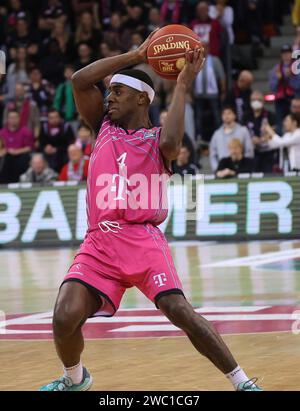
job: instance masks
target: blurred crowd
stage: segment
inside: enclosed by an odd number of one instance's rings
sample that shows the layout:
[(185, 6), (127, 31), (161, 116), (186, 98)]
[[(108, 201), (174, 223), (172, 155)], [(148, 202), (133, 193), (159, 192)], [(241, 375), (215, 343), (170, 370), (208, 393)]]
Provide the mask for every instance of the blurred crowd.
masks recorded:
[[(138, 47), (152, 30), (167, 24), (177, 23), (184, 24), (194, 30), (205, 45), (207, 56), (204, 68), (186, 95), (185, 134), (181, 151), (173, 166), (173, 171), (182, 174), (214, 174), (219, 178), (231, 177), (241, 173), (280, 173), (288, 171), (300, 171), (300, 75), (293, 68), (299, 68), (293, 59), (293, 51), (300, 49), (300, 28), (295, 28), (295, 44), (285, 44), (278, 53), (278, 62), (269, 74), (269, 88), (274, 97), (275, 112), (270, 111), (261, 92), (253, 88), (253, 70), (257, 69), (257, 60), (270, 45), (271, 37), (280, 35), (284, 16), (293, 13), (294, 25), (300, 24), (299, 2), (290, 0), (222, 0), (208, 1), (186, 0), (100, 0), (96, 1), (72, 0), (65, 2), (58, 0), (0, 0), (0, 49), (6, 53), (7, 72), (0, 75), (0, 183), (25, 182), (47, 183), (54, 181), (82, 181), (86, 179), (93, 138), (92, 133), (79, 117), (73, 98), (71, 80), (72, 74), (97, 59), (113, 56)], [(163, 125), (172, 96), (175, 84), (156, 75), (147, 64), (137, 66), (150, 75), (155, 85), (156, 97), (150, 108), (152, 125)], [(107, 80), (96, 85), (105, 93)]]

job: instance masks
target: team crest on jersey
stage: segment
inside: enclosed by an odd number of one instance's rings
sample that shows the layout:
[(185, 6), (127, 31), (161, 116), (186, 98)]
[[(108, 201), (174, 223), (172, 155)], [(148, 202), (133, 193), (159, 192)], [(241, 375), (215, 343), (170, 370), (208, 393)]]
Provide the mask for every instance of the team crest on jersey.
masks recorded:
[(155, 139), (156, 137), (156, 132), (154, 131), (150, 131), (146, 132), (143, 136), (144, 139)]

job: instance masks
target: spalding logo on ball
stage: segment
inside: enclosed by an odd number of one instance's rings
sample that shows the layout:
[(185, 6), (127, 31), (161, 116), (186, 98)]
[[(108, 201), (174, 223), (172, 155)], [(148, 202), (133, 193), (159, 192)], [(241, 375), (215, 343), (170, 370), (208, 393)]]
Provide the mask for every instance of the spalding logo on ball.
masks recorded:
[(186, 62), (185, 53), (188, 50), (192, 50), (198, 47), (203, 47), (203, 45), (196, 34), (190, 29), (184, 26), (173, 24), (164, 27), (158, 30), (153, 36), (147, 50), (147, 55), (148, 63), (157, 74), (166, 79), (172, 80), (176, 80), (180, 72), (183, 68)]

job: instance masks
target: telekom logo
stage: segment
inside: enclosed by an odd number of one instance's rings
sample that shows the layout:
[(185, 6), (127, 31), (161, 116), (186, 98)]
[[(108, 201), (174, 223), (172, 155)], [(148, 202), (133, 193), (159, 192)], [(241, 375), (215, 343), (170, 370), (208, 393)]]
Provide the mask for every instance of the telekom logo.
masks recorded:
[(6, 72), (6, 56), (4, 51), (0, 50), (0, 74), (5, 74)]
[(161, 287), (165, 285), (163, 284), (165, 284), (167, 280), (166, 275), (165, 273), (162, 273), (158, 274), (154, 276), (153, 277), (155, 284), (159, 286), (157, 287)]

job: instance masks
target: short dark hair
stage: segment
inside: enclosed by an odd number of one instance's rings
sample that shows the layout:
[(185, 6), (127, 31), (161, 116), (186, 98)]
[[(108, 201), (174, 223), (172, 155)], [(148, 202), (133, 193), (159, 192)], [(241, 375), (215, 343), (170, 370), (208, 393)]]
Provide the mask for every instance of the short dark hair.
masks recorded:
[(129, 76), (135, 78), (144, 82), (147, 84), (154, 90), (154, 85), (152, 80), (148, 74), (141, 70), (137, 69), (126, 69), (119, 71), (114, 74), (120, 74)]
[(224, 111), (228, 110), (232, 111), (235, 115), (236, 117), (237, 115), (236, 110), (233, 106), (227, 105), (228, 106), (223, 106), (222, 111), (222, 115), (224, 112)]

